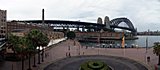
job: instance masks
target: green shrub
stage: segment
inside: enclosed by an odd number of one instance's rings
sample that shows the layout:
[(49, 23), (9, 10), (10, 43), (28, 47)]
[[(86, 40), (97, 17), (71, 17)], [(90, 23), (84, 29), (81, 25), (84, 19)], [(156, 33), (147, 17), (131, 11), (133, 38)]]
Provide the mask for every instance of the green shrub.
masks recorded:
[(71, 31), (67, 33), (67, 38), (70, 39), (74, 39), (76, 36), (75, 32)]
[(101, 69), (104, 65), (104, 63), (102, 62), (96, 61), (92, 62), (94, 61), (90, 61), (89, 63), (88, 61), (88, 67), (90, 67), (92, 69)]
[(112, 70), (107, 66), (108, 65), (103, 62), (99, 61), (88, 61), (86, 62), (82, 64), (81, 63), (80, 70)]

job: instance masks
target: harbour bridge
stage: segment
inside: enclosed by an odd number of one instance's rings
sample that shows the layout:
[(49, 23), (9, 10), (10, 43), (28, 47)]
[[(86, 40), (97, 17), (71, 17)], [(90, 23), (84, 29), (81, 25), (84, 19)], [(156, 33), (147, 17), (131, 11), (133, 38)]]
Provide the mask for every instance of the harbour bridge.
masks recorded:
[[(116, 27), (117, 28), (132, 31), (130, 32), (134, 35), (136, 35), (137, 31), (134, 27), (131, 21), (127, 18), (116, 18), (114, 19), (113, 19), (108, 23), (110, 28), (108, 28), (107, 29), (106, 24), (102, 24), (87, 22), (73, 21), (58, 20), (44, 20), (46, 26), (47, 25), (53, 27), (53, 29), (57, 27), (62, 27), (63, 29), (76, 28), (77, 28), (78, 31), (81, 27), (83, 32), (84, 31), (86, 30), (84, 29), (88, 29), (90, 31), (98, 31), (102, 29), (109, 30), (110, 30), (114, 31)], [(22, 22), (36, 24), (42, 24), (42, 20), (23, 20), (21, 21), (15, 21), (18, 22)], [(119, 23), (120, 25), (123, 21), (128, 27), (119, 26)]]

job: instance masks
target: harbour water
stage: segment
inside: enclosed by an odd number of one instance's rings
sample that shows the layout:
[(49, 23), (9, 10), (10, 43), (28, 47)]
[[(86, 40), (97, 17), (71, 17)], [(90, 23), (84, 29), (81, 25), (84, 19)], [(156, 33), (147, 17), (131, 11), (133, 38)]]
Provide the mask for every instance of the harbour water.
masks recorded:
[[(154, 44), (154, 42), (156, 42), (160, 41), (160, 36), (138, 36), (138, 39), (134, 40), (125, 40), (125, 43), (126, 47), (130, 47), (134, 46), (139, 47), (146, 47), (146, 41), (148, 37), (148, 47), (152, 47)], [(115, 40), (115, 43), (113, 44), (109, 44), (101, 43), (101, 45), (106, 45), (104, 46), (106, 47), (107, 46), (111, 46), (109, 45), (116, 47), (120, 47), (121, 45), (121, 40)], [(81, 43), (82, 45), (87, 46), (94, 47), (98, 47), (99, 44), (97, 43)], [(102, 47), (103, 46), (101, 46), (101, 47)]]
[(148, 47), (152, 47), (154, 44), (154, 42), (159, 42), (160, 40), (160, 36), (139, 36), (138, 35), (139, 39), (135, 40), (137, 45), (139, 45), (141, 47), (145, 47), (146, 45), (146, 38), (148, 38)]

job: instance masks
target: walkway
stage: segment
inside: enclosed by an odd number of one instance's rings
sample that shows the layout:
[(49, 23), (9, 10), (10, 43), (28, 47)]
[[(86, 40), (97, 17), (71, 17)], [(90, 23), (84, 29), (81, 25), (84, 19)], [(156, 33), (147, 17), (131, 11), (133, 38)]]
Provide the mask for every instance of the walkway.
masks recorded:
[[(21, 70), (22, 69), (21, 66), (22, 68), (21, 64), (22, 65), (21, 62), (21, 61), (16, 62), (8, 61), (2, 61), (4, 62), (0, 62), (0, 70)], [(67, 39), (65, 38), (60, 38), (62, 39), (51, 40), (48, 46), (55, 47), (57, 43), (58, 45), (59, 43), (60, 42), (64, 42), (62, 41)], [(28, 68), (28, 60), (25, 60), (24, 65), (24, 70), (27, 70)], [(36, 63), (37, 67), (39, 64), (37, 64), (38, 62), (37, 58), (38, 60), (37, 56), (39, 55), (36, 55)], [(33, 57), (31, 60), (31, 67), (33, 64)], [(33, 67), (32, 68), (33, 70), (37, 70), (37, 68)], [(48, 49), (51, 47), (46, 48)], [(41, 49), (41, 48), (40, 47), (40, 49)]]
[[(45, 58), (43, 63), (42, 61), (40, 65), (37, 64), (37, 67), (32, 67), (33, 70), (42, 70), (49, 65), (59, 60), (68, 57), (65, 55), (69, 55), (69, 52), (71, 56), (88, 55), (96, 55), (115, 56), (123, 57), (127, 58), (132, 59), (144, 65), (150, 69), (148, 70), (152, 70), (153, 67), (154, 69), (154, 65), (157, 64), (158, 58), (154, 53), (153, 55), (153, 48), (149, 49), (148, 50), (146, 54), (145, 48), (129, 48), (125, 49), (111, 48), (92, 48), (90, 47), (86, 48), (85, 46), (81, 46), (79, 42), (71, 40), (68, 40), (64, 41), (58, 44), (54, 45), (53, 45), (50, 47), (46, 48), (45, 53)], [(0, 63), (0, 70), (11, 70), (12, 65), (13, 63), (13, 67), (14, 69), (12, 70), (21, 70), (21, 65), (20, 61), (19, 63), (17, 63), (8, 62), (1, 65)], [(150, 62), (146, 62), (146, 57), (148, 56), (152, 57), (151, 58)], [(25, 66), (26, 69), (24, 70), (27, 70), (28, 66), (28, 61), (26, 61)], [(33, 60), (31, 64), (33, 65)], [(6, 68), (8, 69), (5, 69)]]
[(99, 60), (104, 62), (114, 70), (148, 70), (146, 67), (140, 64), (135, 61), (125, 58), (112, 56), (101, 56), (94, 55), (90, 56), (81, 56), (68, 58), (66, 59), (67, 58), (58, 61), (51, 64), (44, 68), (46, 69), (43, 70), (78, 70), (81, 64), (87, 61), (92, 60)]
[[(117, 48), (92, 48), (90, 47), (86, 48), (85, 46), (81, 46), (79, 42), (75, 41), (75, 45), (74, 46), (74, 41), (70, 40), (67, 40), (67, 41), (60, 43), (62, 44), (57, 44), (56, 47), (52, 48), (46, 50), (46, 54), (47, 53), (50, 55), (46, 57), (45, 62), (38, 67), (39, 70), (43, 70), (43, 68), (44, 68), (48, 65), (52, 63), (61, 59), (66, 58), (66, 54), (70, 53), (71, 56), (87, 55), (101, 55), (116, 56), (123, 57), (127, 58), (132, 59), (144, 65), (148, 68), (149, 68), (149, 70), (153, 69), (155, 64), (157, 63), (158, 59), (158, 57), (154, 54), (153, 53), (153, 48), (147, 50), (147, 54), (145, 48), (129, 48), (125, 49)], [(150, 62), (147, 62), (146, 59), (147, 56), (150, 56), (151, 58)]]

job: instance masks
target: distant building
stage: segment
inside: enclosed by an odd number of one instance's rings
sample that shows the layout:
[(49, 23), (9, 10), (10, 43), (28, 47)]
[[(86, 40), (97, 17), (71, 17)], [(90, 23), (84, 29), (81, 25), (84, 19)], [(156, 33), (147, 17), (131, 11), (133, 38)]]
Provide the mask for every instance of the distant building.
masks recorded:
[(5, 10), (1, 10), (0, 8), (0, 38), (2, 38), (6, 37), (7, 30), (6, 32), (7, 25), (6, 23), (7, 17), (7, 11)]

